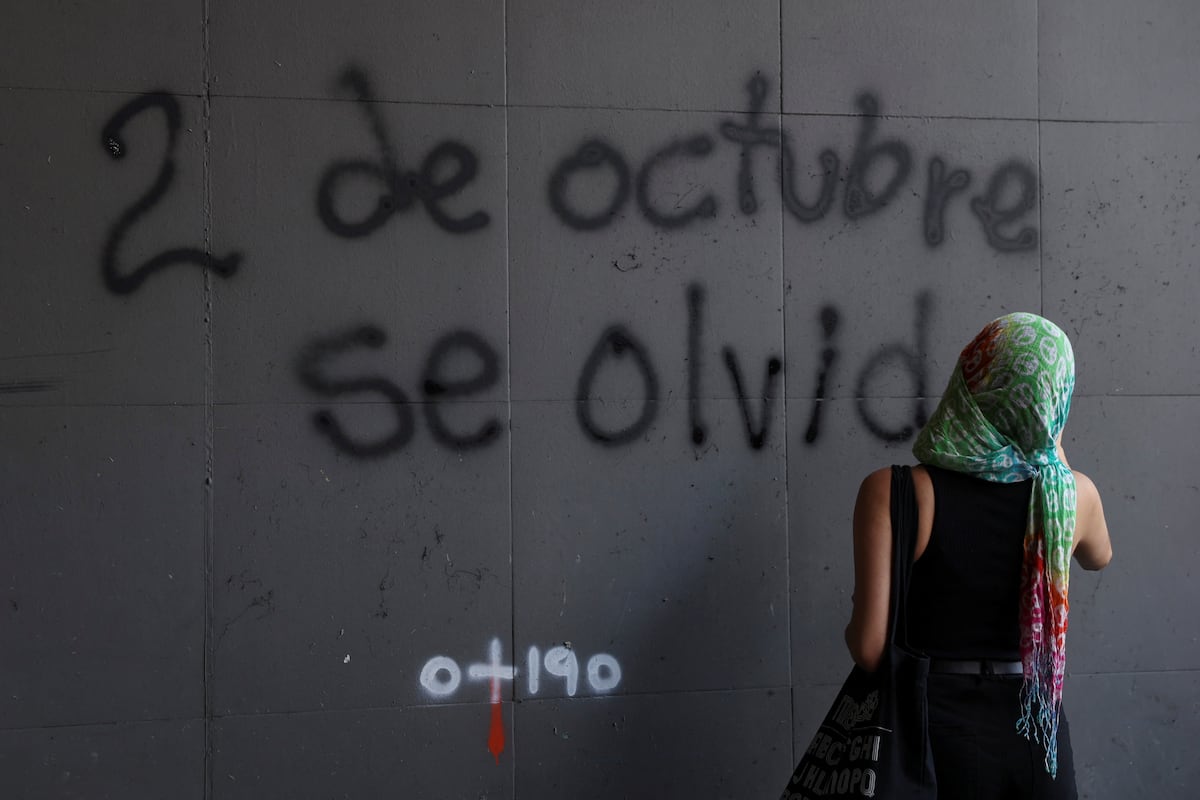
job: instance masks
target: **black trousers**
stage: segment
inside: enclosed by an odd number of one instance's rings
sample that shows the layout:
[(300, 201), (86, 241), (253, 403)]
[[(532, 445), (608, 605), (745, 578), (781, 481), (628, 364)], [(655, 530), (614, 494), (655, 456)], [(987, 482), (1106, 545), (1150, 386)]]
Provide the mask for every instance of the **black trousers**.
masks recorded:
[(1039, 744), (1026, 740), (1015, 728), (1019, 713), (1021, 676), (930, 674), (929, 679), (929, 730), (938, 784), (938, 800), (1078, 800), (1069, 732), (1065, 712), (1060, 717), (1057, 778), (1051, 778), (1044, 765), (1044, 750)]

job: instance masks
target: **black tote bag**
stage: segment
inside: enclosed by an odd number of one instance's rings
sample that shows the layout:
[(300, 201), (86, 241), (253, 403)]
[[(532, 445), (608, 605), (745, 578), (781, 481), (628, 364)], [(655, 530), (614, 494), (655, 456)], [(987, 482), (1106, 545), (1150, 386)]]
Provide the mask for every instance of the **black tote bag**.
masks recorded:
[(910, 467), (892, 466), (891, 509), (893, 535), (891, 592), (887, 643), (879, 668), (872, 674), (855, 665), (816, 734), (796, 768), (780, 800), (871, 798), (878, 800), (935, 800), (937, 791), (928, 737), (927, 685), (930, 659), (910, 649), (907, 643), (906, 604), (917, 529), (916, 505)]

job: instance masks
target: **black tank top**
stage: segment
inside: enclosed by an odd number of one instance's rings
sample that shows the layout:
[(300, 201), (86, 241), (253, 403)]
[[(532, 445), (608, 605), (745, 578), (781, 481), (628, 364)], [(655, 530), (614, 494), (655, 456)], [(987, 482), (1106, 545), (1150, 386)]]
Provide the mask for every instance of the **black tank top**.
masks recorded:
[(913, 567), (908, 606), (909, 644), (935, 658), (1019, 660), (1019, 616), (1022, 555), (1032, 481), (1006, 484), (987, 481), (961, 473), (928, 466), (935, 497), (935, 512), (929, 545)]

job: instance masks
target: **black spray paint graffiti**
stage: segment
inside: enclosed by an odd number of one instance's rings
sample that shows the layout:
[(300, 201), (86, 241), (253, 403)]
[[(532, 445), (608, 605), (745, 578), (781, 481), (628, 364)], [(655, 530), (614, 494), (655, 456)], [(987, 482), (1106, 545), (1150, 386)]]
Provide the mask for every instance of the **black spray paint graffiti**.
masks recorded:
[[(909, 440), (926, 422), (925, 398), (927, 394), (927, 373), (928, 335), (933, 304), (932, 294), (924, 290), (916, 296), (915, 331), (915, 348), (899, 341), (883, 344), (874, 352), (858, 375), (855, 393), (858, 414), (860, 419), (869, 432), (881, 441), (895, 443)], [(873, 375), (888, 364), (897, 361), (908, 371), (912, 379), (913, 399), (912, 423), (891, 430), (876, 418), (869, 407), (868, 386)], [(805, 436), (805, 443), (812, 444), (819, 438), (822, 409), (826, 399), (829, 380), (838, 355), (833, 339), (840, 322), (840, 314), (834, 306), (826, 305), (820, 310), (819, 319), (824, 345), (821, 350), (813, 406)]]
[[(437, 340), (427, 355), (420, 379), (421, 400), (414, 402), (398, 384), (377, 373), (347, 379), (329, 375), (330, 363), (349, 352), (382, 349), (387, 339), (382, 327), (365, 325), (311, 341), (296, 358), (297, 378), (312, 392), (327, 399), (366, 394), (381, 395), (394, 418), (390, 433), (371, 441), (354, 437), (328, 408), (315, 413), (314, 424), (339, 450), (356, 457), (375, 458), (404, 448), (415, 436), (418, 407), (436, 443), (459, 451), (484, 447), (497, 440), (504, 430), (500, 420), (489, 417), (465, 432), (446, 421), (447, 404), (484, 393), (501, 380), (497, 350), (475, 332), (454, 329)], [(380, 158), (336, 161), (324, 173), (318, 186), (318, 212), (327, 229), (349, 238), (369, 235), (395, 214), (421, 202), (437, 225), (449, 232), (464, 233), (488, 226), (491, 218), (482, 210), (455, 219), (440, 204), (472, 183), (478, 171), (477, 157), (463, 145), (450, 139), (434, 147), (417, 172), (401, 170), (363, 72), (348, 68), (341, 81), (355, 92), (379, 148)], [(604, 228), (633, 194), (643, 216), (661, 228), (681, 227), (715, 215), (719, 201), (710, 192), (682, 211), (657, 209), (647, 188), (655, 172), (676, 159), (709, 157), (716, 145), (713, 137), (698, 135), (673, 141), (656, 151), (634, 175), (620, 152), (604, 142), (590, 139), (552, 171), (550, 182), (550, 206), (567, 225), (583, 230)], [(577, 419), (587, 437), (605, 446), (625, 445), (645, 435), (659, 411), (660, 384), (650, 349), (623, 325), (610, 325), (602, 333), (583, 364), (576, 386)], [(154, 184), (113, 226), (102, 258), (105, 284), (116, 293), (132, 293), (151, 275), (175, 263), (189, 263), (231, 276), (241, 263), (240, 252), (217, 258), (195, 247), (167, 250), (124, 275), (116, 268), (117, 251), (129, 228), (165, 195), (175, 175), (173, 158), (182, 116), (176, 99), (162, 92), (150, 92), (122, 106), (105, 125), (101, 137), (110, 156), (121, 159), (128, 151), (121, 135), (129, 121), (154, 107), (163, 112), (167, 131), (166, 153)], [(931, 299), (925, 292), (917, 297), (915, 348), (897, 342), (880, 347), (859, 373), (857, 382), (858, 414), (871, 434), (889, 443), (909, 439), (924, 422), (925, 360)], [(758, 76), (750, 81), (751, 107), (744, 125), (728, 121), (719, 126), (723, 137), (740, 145), (738, 187), (742, 212), (753, 215), (759, 207), (753, 180), (754, 153), (764, 147), (778, 151), (781, 194), (786, 210), (801, 221), (817, 221), (831, 209), (841, 161), (830, 148), (818, 155), (824, 173), (814, 201), (805, 203), (796, 189), (796, 160), (786, 131), (762, 127), (761, 118), (767, 91), (766, 81)], [(852, 218), (876, 213), (894, 197), (911, 171), (911, 153), (903, 141), (878, 137), (878, 103), (868, 94), (857, 100), (863, 115), (846, 179), (845, 213)], [(1037, 179), (1031, 168), (1011, 160), (995, 170), (984, 194), (970, 201), (991, 246), (1003, 251), (1027, 249), (1037, 245), (1037, 230), (1028, 226), (1011, 236), (1006, 233), (1035, 206)], [(748, 445), (757, 450), (766, 445), (784, 364), (778, 356), (768, 354), (760, 390), (752, 398), (737, 352), (725, 345), (720, 351), (743, 418)], [(602, 425), (596, 418), (592, 393), (602, 366), (629, 356), (643, 385), (642, 404), (633, 420), (615, 428)], [(702, 401), (704, 306), (706, 298), (703, 286), (693, 283), (686, 288), (688, 431), (693, 445), (703, 445), (709, 436)], [(896, 360), (911, 373), (916, 398), (912, 422), (893, 429), (873, 416), (866, 400), (868, 384), (877, 371)], [(925, 221), (925, 241), (935, 246), (945, 239), (944, 211), (952, 196), (965, 190), (971, 179), (964, 169), (948, 171), (940, 157), (929, 161)], [(823, 403), (838, 354), (834, 339), (841, 320), (837, 309), (826, 305), (818, 315), (823, 336), (814, 400), (804, 441), (813, 443), (819, 438)], [(610, 170), (616, 178), (616, 190), (604, 210), (589, 215), (574, 210), (567, 199), (570, 179), (595, 170)], [(383, 187), (373, 211), (359, 220), (347, 220), (337, 210), (338, 188), (353, 177), (372, 179)], [(868, 188), (866, 176), (890, 161), (890, 177), (878, 192)], [(466, 359), (475, 365), (466, 377), (450, 366)], [(1002, 205), (1014, 185), (1018, 191), (1017, 201)]]
[(241, 263), (241, 254), (234, 252), (219, 259), (198, 248), (182, 247), (163, 251), (129, 272), (123, 273), (118, 269), (117, 258), (119, 247), (131, 227), (163, 198), (172, 184), (175, 173), (174, 152), (177, 146), (181, 117), (178, 101), (166, 92), (157, 91), (141, 95), (120, 108), (102, 128), (101, 142), (107, 153), (114, 159), (123, 159), (129, 150), (121, 133), (132, 119), (145, 111), (156, 108), (163, 112), (167, 135), (166, 148), (158, 174), (153, 184), (142, 196), (126, 209), (110, 231), (101, 259), (102, 276), (107, 289), (118, 294), (134, 293), (148, 277), (174, 264), (190, 264), (209, 269), (221, 277), (229, 277), (235, 273)]
[[(926, 371), (925, 367), (928, 348), (928, 326), (932, 308), (932, 296), (927, 292), (920, 292), (916, 299), (915, 349), (898, 342), (882, 345), (872, 356), (859, 374), (855, 392), (860, 419), (870, 432), (882, 441), (894, 443), (910, 440), (927, 421), (924, 399), (927, 393)], [(914, 397), (913, 422), (898, 429), (889, 430), (869, 412), (867, 396), (868, 384), (873, 374), (891, 360), (899, 360), (908, 370), (913, 380), (913, 393)]]
[(833, 149), (825, 149), (818, 155), (822, 170), (822, 180), (817, 199), (813, 204), (806, 204), (798, 197), (796, 189), (796, 161), (787, 131), (764, 128), (759, 125), (769, 86), (767, 80), (760, 75), (756, 75), (749, 81), (750, 106), (744, 126), (732, 121), (724, 121), (720, 127), (721, 134), (728, 140), (740, 144), (738, 180), (738, 193), (741, 211), (748, 216), (758, 211), (758, 201), (754, 186), (753, 157), (755, 149), (761, 146), (778, 149), (779, 159), (778, 176), (782, 201), (786, 210), (801, 222), (814, 222), (824, 217), (832, 205), (836, 188), (840, 161)]
[[(674, 140), (651, 155), (639, 170), (635, 182), (631, 178), (631, 171), (623, 156), (611, 146), (598, 139), (586, 140), (575, 152), (561, 160), (552, 171), (548, 186), (548, 203), (555, 214), (569, 226), (577, 230), (594, 230), (606, 227), (628, 200), (632, 188), (639, 211), (655, 226), (665, 229), (682, 228), (697, 219), (716, 217), (717, 199), (709, 193), (688, 208), (673, 213), (658, 208), (652, 199), (649, 187), (654, 174), (661, 166), (675, 159), (686, 157), (699, 158), (712, 153), (715, 141), (706, 135)], [(609, 170), (617, 182), (612, 197), (601, 210), (588, 214), (572, 207), (568, 199), (571, 178), (582, 172), (594, 172), (601, 170)]]
[[(625, 444), (634, 441), (646, 431), (653, 422), (658, 410), (659, 394), (659, 382), (645, 347), (622, 326), (614, 325), (604, 331), (586, 359), (577, 384), (575, 408), (580, 425), (591, 439), (604, 445), (613, 446)], [(627, 353), (631, 356), (641, 376), (643, 384), (643, 397), (642, 406), (636, 419), (625, 427), (616, 431), (603, 429), (595, 422), (592, 407), (591, 389), (601, 366), (607, 357), (620, 358)]]
[(297, 360), (296, 368), (299, 379), (308, 389), (322, 396), (332, 398), (345, 394), (373, 392), (381, 395), (388, 400), (396, 418), (395, 428), (391, 434), (373, 442), (358, 442), (351, 438), (330, 410), (324, 408), (313, 415), (313, 422), (320, 431), (329, 437), (336, 448), (348, 454), (360, 457), (378, 457), (402, 448), (410, 441), (415, 431), (414, 415), (408, 395), (399, 387), (382, 376), (374, 375), (350, 379), (333, 379), (326, 377), (323, 371), (325, 363), (338, 355), (360, 348), (379, 349), (386, 343), (386, 335), (382, 329), (372, 325), (365, 325), (345, 332), (314, 341), (305, 348)]
[[(703, 329), (703, 310), (706, 294), (701, 285), (693, 283), (687, 289), (688, 323), (688, 350), (687, 361), (689, 425), (691, 440), (695, 445), (703, 445), (707, 439), (707, 427), (702, 418), (701, 389), (701, 378), (703, 370), (701, 338)], [(749, 405), (749, 396), (745, 391), (742, 370), (736, 353), (729, 345), (722, 348), (722, 356), (740, 406), (749, 443), (753, 449), (761, 449), (765, 443), (771, 416), (771, 407), (775, 399), (774, 385), (782, 370), (782, 361), (774, 355), (768, 357), (762, 391), (758, 396), (762, 402), (759, 426), (755, 427)]]
[[(659, 379), (647, 346), (624, 326), (611, 326), (603, 333), (588, 358), (577, 387), (576, 406), (582, 429), (593, 441), (606, 446), (617, 446), (638, 440), (652, 424), (659, 404)], [(910, 440), (926, 422), (925, 399), (927, 392), (926, 365), (933, 298), (928, 291), (916, 296), (914, 347), (898, 341), (884, 344), (871, 354), (856, 379), (856, 407), (861, 422), (873, 436), (884, 442), (892, 443)], [(632, 355), (642, 382), (642, 406), (636, 419), (618, 430), (600, 430), (591, 419), (591, 387), (604, 357), (620, 358), (627, 353)], [(747, 392), (737, 353), (729, 346), (722, 347), (722, 357), (741, 410), (748, 445), (757, 451), (767, 444), (773, 404), (777, 398), (776, 385), (783, 372), (783, 362), (775, 355), (768, 356), (761, 389), (754, 396)], [(698, 283), (687, 287), (688, 330), (687, 341), (688, 429), (691, 441), (698, 446), (707, 442), (708, 432), (704, 419), (701, 387), (703, 364), (701, 357), (705, 291)], [(897, 361), (911, 375), (914, 400), (911, 422), (894, 429), (877, 419), (871, 409), (867, 393), (869, 382), (880, 370)], [(812, 411), (805, 434), (806, 443), (813, 444), (819, 439), (822, 407), (826, 400), (827, 388), (838, 353), (832, 341), (840, 321), (839, 311), (827, 304), (818, 314), (824, 334)], [(750, 402), (755, 397), (761, 404), (756, 425)]]
[[(633, 194), (640, 214), (655, 227), (668, 230), (685, 227), (716, 216), (720, 200), (710, 191), (688, 208), (673, 213), (655, 207), (649, 189), (653, 176), (676, 159), (703, 159), (715, 152), (715, 139), (705, 133), (674, 140), (656, 151), (638, 168), (635, 180), (628, 160), (615, 145), (592, 137), (554, 165), (548, 184), (549, 206), (563, 224), (575, 230), (590, 231), (609, 227)], [(740, 147), (736, 186), (741, 212), (753, 216), (760, 208), (754, 180), (755, 153), (763, 149), (776, 151), (780, 197), (787, 212), (801, 223), (814, 223), (824, 219), (831, 210), (840, 177), (841, 160), (833, 148), (826, 147), (819, 152), (820, 182), (808, 203), (797, 186), (798, 160), (788, 131), (763, 126), (763, 111), (769, 83), (759, 74), (748, 82), (749, 106), (744, 123), (727, 119), (718, 125), (721, 136)], [(864, 92), (855, 100), (861, 119), (844, 179), (843, 214), (852, 221), (878, 213), (894, 200), (911, 176), (914, 158), (911, 146), (900, 138), (880, 138), (881, 105), (874, 95)], [(995, 168), (984, 194), (970, 200), (970, 208), (980, 222), (986, 242), (1001, 253), (1035, 249), (1038, 241), (1037, 229), (1027, 225), (1014, 235), (1007, 235), (1004, 230), (1020, 224), (1036, 205), (1037, 176), (1031, 165), (1012, 159)], [(946, 173), (945, 160), (936, 156), (929, 159), (922, 234), (928, 247), (939, 247), (946, 239), (945, 212), (954, 195), (966, 189), (972, 178), (964, 168)], [(570, 184), (607, 172), (616, 180), (616, 188), (602, 210), (589, 213), (574, 207), (568, 197)], [(1006, 208), (1000, 204), (1012, 185), (1020, 197)], [(880, 189), (871, 189), (869, 176), (887, 175)]]
[[(382, 395), (395, 417), (393, 432), (374, 441), (359, 441), (352, 437), (329, 409), (318, 410), (313, 416), (314, 425), (339, 450), (354, 457), (375, 458), (403, 449), (413, 438), (416, 428), (413, 404), (403, 389), (385, 377), (375, 374), (352, 378), (335, 379), (327, 376), (324, 368), (337, 356), (365, 348), (379, 350), (388, 340), (383, 330), (376, 325), (363, 325), (338, 334), (314, 340), (303, 349), (296, 362), (297, 377), (310, 391), (330, 399), (348, 395), (371, 393)], [(454, 432), (444, 418), (444, 402), (468, 397), (487, 390), (499, 381), (499, 358), (494, 349), (476, 333), (466, 330), (454, 330), (437, 339), (429, 352), (422, 373), (423, 400), (420, 406), (434, 440), (445, 447), (461, 451), (485, 447), (500, 435), (502, 428), (500, 420), (488, 419), (469, 433)], [(464, 356), (473, 357), (478, 365), (477, 373), (467, 378), (447, 377), (447, 364)]]
[(926, 242), (933, 247), (939, 246), (945, 239), (945, 209), (953, 195), (966, 189), (970, 182), (970, 175), (966, 170), (957, 169), (946, 175), (945, 162), (941, 158), (935, 157), (929, 160), (924, 215), (924, 233)]
[[(328, 408), (314, 413), (314, 425), (339, 450), (354, 457), (373, 458), (401, 450), (411, 441), (416, 430), (414, 406), (420, 406), (436, 443), (460, 451), (485, 447), (499, 438), (504, 428), (499, 419), (488, 419), (468, 433), (454, 432), (443, 419), (444, 401), (466, 399), (490, 389), (499, 381), (499, 358), (495, 349), (476, 333), (458, 329), (439, 338), (429, 351), (422, 373), (422, 401), (415, 404), (399, 385), (377, 374), (337, 379), (327, 376), (326, 369), (337, 357), (362, 348), (379, 349), (387, 342), (384, 332), (378, 326), (366, 325), (311, 342), (299, 355), (295, 365), (300, 381), (314, 393), (330, 398), (366, 393), (382, 394), (396, 418), (393, 432), (375, 441), (359, 441), (350, 436)], [(643, 438), (657, 419), (662, 401), (661, 382), (650, 347), (623, 324), (611, 324), (603, 330), (588, 353), (577, 377), (574, 404), (577, 422), (587, 439), (606, 447), (626, 446)], [(925, 422), (926, 367), (928, 336), (933, 300), (927, 291), (916, 295), (914, 344), (887, 342), (871, 353), (856, 378), (856, 408), (863, 426), (879, 440), (891, 443), (909, 440)], [(784, 367), (780, 357), (767, 355), (760, 390), (750, 393), (741, 362), (733, 348), (725, 344), (720, 351), (742, 417), (747, 445), (758, 451), (769, 442), (770, 426)], [(691, 442), (699, 447), (708, 441), (702, 389), (705, 289), (697, 283), (686, 287), (687, 337), (688, 432)], [(871, 380), (881, 370), (896, 362), (911, 375), (914, 400), (911, 422), (892, 428), (875, 417), (866, 394)], [(595, 390), (602, 369), (609, 364), (631, 364), (640, 388), (640, 404), (619, 423), (602, 424), (597, 419)], [(809, 445), (818, 441), (829, 381), (839, 354), (833, 340), (842, 315), (830, 305), (818, 312), (823, 335), (814, 402), (804, 438)], [(476, 372), (467, 378), (447, 378), (449, 363), (462, 361), (465, 356), (477, 364)]]
[[(549, 182), (548, 201), (551, 208), (570, 228), (583, 231), (600, 229), (606, 226), (628, 199), (631, 183), (629, 168), (622, 156), (615, 150), (601, 140), (588, 140), (581, 145), (577, 152), (561, 160), (551, 174)], [(603, 210), (590, 216), (572, 209), (566, 199), (569, 178), (578, 171), (605, 168), (612, 171), (616, 179), (616, 187), (612, 198)]]
[[(340, 84), (352, 90), (366, 117), (380, 154), (378, 160), (360, 159), (339, 160), (328, 166), (320, 180), (317, 193), (317, 213), (325, 227), (338, 236), (355, 238), (367, 236), (386, 223), (392, 215), (406, 210), (419, 200), (437, 225), (449, 233), (467, 233), (486, 227), (490, 221), (490, 214), (480, 209), (460, 218), (454, 217), (441, 206), (444, 201), (458, 194), (475, 179), (479, 168), (478, 158), (466, 145), (454, 140), (441, 141), (427, 154), (418, 171), (405, 171), (401, 168), (365, 73), (355, 68), (349, 68), (341, 75)], [(337, 206), (338, 191), (347, 179), (358, 177), (379, 183), (381, 190), (373, 210), (360, 220), (346, 220), (339, 212)], [(439, 178), (449, 168), (448, 176)]]
[(639, 171), (636, 183), (636, 194), (637, 204), (645, 218), (657, 227), (669, 230), (686, 226), (698, 219), (716, 217), (717, 201), (711, 193), (704, 196), (692, 206), (674, 214), (660, 210), (654, 205), (649, 188), (654, 173), (663, 165), (676, 158), (685, 157), (699, 158), (709, 155), (714, 149), (713, 138), (702, 134), (685, 139), (673, 141), (650, 156)]
[(834, 306), (826, 305), (821, 309), (819, 316), (824, 345), (820, 355), (820, 363), (814, 395), (815, 400), (805, 435), (805, 442), (811, 444), (817, 440), (819, 434), (821, 413), (827, 390), (829, 376), (837, 356), (837, 351), (831, 344), (840, 320), (839, 314)]
[(771, 414), (771, 407), (775, 399), (774, 386), (781, 372), (782, 366), (780, 359), (773, 357), (768, 360), (762, 388), (758, 396), (762, 399), (762, 408), (760, 414), (760, 424), (755, 429), (743, 384), (742, 374), (735, 352), (727, 345), (722, 352), (724, 361), (729, 372), (739, 401), (749, 442), (753, 449), (761, 449), (766, 442)]
[[(1037, 181), (1036, 175), (1027, 165), (1015, 160), (1004, 163), (991, 177), (984, 195), (971, 200), (971, 209), (983, 223), (989, 244), (1000, 251), (1009, 252), (1031, 249), (1037, 246), (1038, 232), (1034, 227), (1023, 227), (1016, 236), (1007, 237), (999, 230), (1001, 226), (1015, 223), (1033, 209), (1036, 203)], [(1019, 199), (1009, 208), (1003, 209), (998, 206), (1009, 181), (1016, 181), (1020, 194)]]
[[(908, 145), (897, 139), (874, 143), (880, 109), (878, 101), (874, 96), (864, 93), (857, 98), (857, 105), (862, 115), (853, 158), (850, 164), (844, 198), (844, 211), (848, 219), (856, 219), (876, 212), (884, 207), (895, 195), (906, 180), (911, 169), (912, 155)], [(866, 176), (872, 164), (879, 159), (891, 160), (893, 171), (882, 191), (876, 194), (867, 187)]]
[[(654, 421), (660, 402), (660, 383), (647, 347), (624, 326), (613, 325), (603, 332), (586, 360), (577, 385), (575, 405), (581, 428), (590, 439), (605, 446), (616, 446), (630, 443), (642, 436)], [(624, 427), (614, 430), (600, 428), (594, 420), (592, 390), (599, 370), (606, 358), (620, 359), (627, 354), (631, 356), (642, 383), (642, 405), (635, 419)], [(701, 356), (702, 316), (705, 293), (700, 284), (691, 284), (686, 291), (688, 314), (688, 350), (686, 359), (688, 380), (688, 423), (691, 441), (696, 445), (704, 445), (708, 435), (702, 412), (701, 378), (703, 367)], [(725, 346), (721, 351), (744, 419), (748, 444), (754, 449), (761, 449), (766, 443), (773, 402), (776, 398), (774, 388), (782, 370), (782, 361), (773, 355), (768, 358), (760, 399), (762, 404), (759, 423), (755, 425), (738, 357), (731, 347)]]

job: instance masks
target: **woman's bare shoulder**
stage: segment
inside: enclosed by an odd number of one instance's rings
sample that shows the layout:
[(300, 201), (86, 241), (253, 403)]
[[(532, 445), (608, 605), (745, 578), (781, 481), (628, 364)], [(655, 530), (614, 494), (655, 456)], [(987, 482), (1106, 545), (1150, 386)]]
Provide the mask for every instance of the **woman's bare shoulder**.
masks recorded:
[(1099, 490), (1091, 478), (1078, 470), (1072, 469), (1075, 481), (1077, 504), (1077, 516), (1082, 517), (1090, 516), (1097, 508), (1102, 508), (1102, 504)]
[[(860, 493), (866, 492), (874, 496), (882, 493), (885, 498), (889, 496), (893, 469), (890, 465), (873, 470), (864, 478), (860, 487)], [(921, 464), (911, 466), (913, 480), (919, 492), (922, 484), (931, 484), (927, 468)]]
[(882, 467), (867, 474), (861, 482), (859, 493), (860, 497), (878, 498), (881, 494), (885, 500), (890, 494), (890, 488), (892, 471), (891, 467)]
[(1099, 491), (1092, 479), (1082, 472), (1072, 469), (1076, 486), (1076, 526), (1073, 547), (1075, 558), (1085, 569), (1094, 570), (1103, 569), (1111, 561), (1112, 555), (1111, 541)]
[(1078, 493), (1086, 492), (1094, 495), (1098, 497), (1098, 491), (1093, 480), (1084, 473), (1075, 469), (1071, 469), (1075, 478)]

